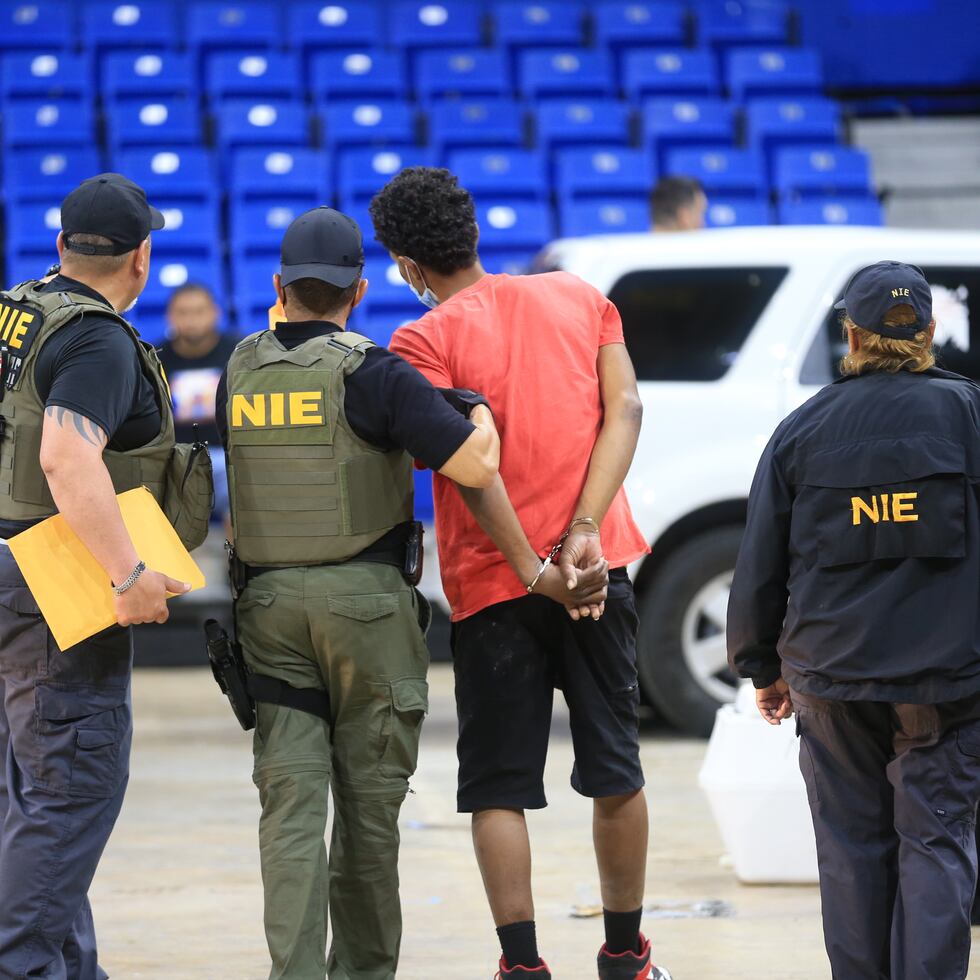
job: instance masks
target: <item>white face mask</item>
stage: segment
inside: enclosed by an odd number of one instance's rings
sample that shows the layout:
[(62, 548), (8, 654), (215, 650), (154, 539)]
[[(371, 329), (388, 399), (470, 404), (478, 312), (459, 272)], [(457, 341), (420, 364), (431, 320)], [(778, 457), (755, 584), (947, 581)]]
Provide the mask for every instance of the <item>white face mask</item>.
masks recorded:
[(411, 290), (420, 303), (429, 309), (435, 309), (441, 302), (426, 284), (421, 272), (416, 262), (416, 270), (425, 287), (424, 292), (419, 292), (409, 277), (408, 283)]

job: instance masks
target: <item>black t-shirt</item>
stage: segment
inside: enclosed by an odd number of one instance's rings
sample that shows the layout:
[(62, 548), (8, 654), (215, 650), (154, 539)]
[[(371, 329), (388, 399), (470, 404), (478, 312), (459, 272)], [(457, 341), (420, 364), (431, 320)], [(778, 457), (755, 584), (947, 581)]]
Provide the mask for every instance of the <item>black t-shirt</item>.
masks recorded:
[(215, 418), (215, 395), (220, 378), (236, 344), (235, 338), (221, 334), (215, 347), (205, 355), (194, 358), (187, 358), (177, 353), (171, 341), (164, 343), (160, 350), (160, 357), (166, 373), (172, 395), (177, 441), (194, 442), (194, 424), (198, 424), (198, 437), (216, 446), (219, 436)]
[[(59, 406), (84, 416), (97, 424), (109, 437), (109, 448), (119, 451), (135, 449), (154, 439), (160, 431), (161, 416), (152, 381), (144, 376), (134, 342), (117, 321), (90, 312), (77, 321), (60, 329), (44, 343), (35, 361), (33, 377), (44, 407)], [(107, 302), (96, 290), (60, 274), (43, 288), (44, 292), (75, 292), (101, 302)], [(36, 521), (0, 521), (0, 537), (7, 538), (33, 525)]]
[[(474, 430), (474, 425), (452, 408), (424, 376), (399, 356), (382, 347), (373, 347), (368, 350), (361, 366), (346, 378), (345, 415), (352, 429), (360, 438), (384, 451), (401, 449), (432, 470), (440, 470)], [(338, 325), (322, 321), (280, 322), (276, 329), (276, 338), (289, 350), (317, 336), (342, 330)], [(226, 375), (222, 374), (217, 393), (216, 419), (222, 443), (227, 444), (227, 398)]]

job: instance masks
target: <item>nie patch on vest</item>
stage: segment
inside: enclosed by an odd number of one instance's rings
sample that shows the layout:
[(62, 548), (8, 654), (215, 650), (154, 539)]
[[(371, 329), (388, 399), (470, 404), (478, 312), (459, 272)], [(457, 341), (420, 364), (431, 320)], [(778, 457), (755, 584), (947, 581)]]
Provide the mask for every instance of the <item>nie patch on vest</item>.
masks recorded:
[(43, 314), (36, 307), (32, 307), (3, 298), (0, 302), (0, 359), (2, 363), (0, 370), (0, 377), (7, 390), (13, 389), (19, 380), (25, 359), (44, 322)]
[(245, 393), (233, 393), (230, 406), (231, 424), (232, 429), (289, 428), (301, 426), (325, 426), (327, 422), (327, 412), (323, 389), (315, 390)]

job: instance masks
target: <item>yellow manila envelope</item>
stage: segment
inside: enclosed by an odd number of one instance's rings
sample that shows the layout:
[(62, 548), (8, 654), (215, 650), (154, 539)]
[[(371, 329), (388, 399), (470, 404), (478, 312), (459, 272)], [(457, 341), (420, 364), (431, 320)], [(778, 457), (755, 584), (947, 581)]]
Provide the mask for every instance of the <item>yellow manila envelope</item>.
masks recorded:
[[(112, 588), (109, 576), (59, 514), (7, 540), (11, 551), (42, 614), (60, 649), (64, 650), (115, 624)], [(117, 495), (122, 516), (137, 553), (148, 568), (191, 585), (191, 592), (204, 587), (206, 578), (181, 541), (148, 489), (141, 487)]]

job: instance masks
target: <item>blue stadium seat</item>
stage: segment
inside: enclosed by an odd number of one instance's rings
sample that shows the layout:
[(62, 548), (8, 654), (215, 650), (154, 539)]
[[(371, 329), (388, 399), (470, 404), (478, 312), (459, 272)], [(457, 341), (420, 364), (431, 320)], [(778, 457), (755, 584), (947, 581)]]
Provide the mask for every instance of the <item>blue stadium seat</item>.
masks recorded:
[(655, 148), (662, 168), (667, 150), (684, 145), (731, 146), (735, 136), (732, 104), (717, 98), (685, 99), (656, 98), (645, 102), (643, 110), (643, 128), (645, 145)]
[(415, 519), (431, 525), (434, 520), (434, 507), (432, 487), (432, 470), (414, 470), (414, 509)]
[(6, 255), (6, 273), (4, 281), (4, 286), (9, 287), (21, 282), (42, 278), (50, 265), (58, 261), (54, 238), (52, 238), (45, 248), (40, 252), (16, 253), (8, 251)]
[(46, 149), (22, 149), (10, 155), (5, 163), (4, 191), (8, 199), (16, 202), (61, 200), (82, 181), (103, 171), (97, 150), (91, 143), (85, 146), (69, 147), (53, 147)]
[(367, 258), (363, 275), (370, 282), (364, 302), (365, 313), (372, 317), (384, 310), (400, 310), (410, 316), (414, 313), (416, 319), (426, 311), (418, 302), (400, 275), (397, 264), (387, 256)]
[[(7, 246), (7, 253), (24, 253), (47, 254), (55, 251), (55, 240), (61, 229), (60, 208), (61, 200), (50, 200), (46, 202), (36, 202), (14, 205), (8, 208), (6, 220)], [(43, 275), (44, 268), (34, 275)]]
[(301, 103), (274, 100), (258, 102), (247, 100), (234, 100), (223, 103), (216, 110), (218, 146), (225, 152), (242, 146), (269, 145), (277, 147), (309, 145), (309, 114), (305, 105)]
[(637, 101), (650, 96), (693, 96), (718, 95), (719, 89), (716, 59), (709, 50), (668, 49), (663, 51), (637, 50), (626, 52), (623, 59), (622, 76), (622, 87), (627, 97)]
[(95, 51), (109, 48), (136, 47), (147, 49), (172, 47), (178, 38), (175, 20), (175, 5), (164, 0), (90, 0), (82, 7), (81, 28), (82, 47)]
[(125, 98), (149, 98), (187, 96), (196, 88), (196, 82), (190, 58), (185, 54), (169, 51), (150, 52), (142, 51), (120, 51), (106, 54), (102, 60), (102, 97), (109, 101)]
[(449, 149), (483, 146), (521, 146), (524, 142), (524, 112), (522, 107), (512, 100), (500, 99), (476, 99), (436, 104), (432, 107), (429, 118), (430, 140), (441, 159)]
[(329, 157), (321, 151), (307, 148), (285, 147), (265, 147), (240, 149), (233, 156), (229, 174), (228, 188), (233, 199), (242, 201), (299, 199), (328, 204), (332, 198), (332, 180)]
[(790, 148), (776, 151), (773, 184), (780, 196), (795, 195), (807, 196), (817, 194), (850, 195), (854, 194), (866, 196), (873, 192), (870, 158), (865, 151), (853, 148), (830, 146), (826, 147)]
[(648, 202), (634, 198), (606, 198), (584, 201), (564, 201), (561, 206), (560, 218), (562, 237), (571, 237), (617, 233), (645, 232), (650, 230), (651, 222)]
[(166, 224), (164, 228), (153, 233), (153, 243), (154, 257), (159, 261), (158, 255), (199, 256), (210, 257), (220, 255), (220, 245), (221, 241), (218, 206), (214, 200), (187, 199), (163, 200), (157, 197), (158, 206), (165, 218)]
[(709, 196), (760, 198), (769, 192), (764, 164), (760, 155), (754, 151), (719, 147), (686, 147), (669, 151), (666, 155), (664, 174), (670, 176), (683, 176), (698, 179)]
[(280, 261), (276, 250), (261, 256), (247, 256), (239, 253), (232, 256), (232, 272), (233, 298), (238, 317), (239, 332), (243, 335), (266, 328), (268, 324), (267, 312), (276, 300), (272, 276), (280, 270)]
[(650, 192), (656, 177), (654, 166), (648, 151), (618, 147), (584, 147), (562, 150), (557, 155), (556, 170), (557, 174), (556, 189), (561, 199), (626, 197), (643, 198)]
[(22, 3), (10, 2), (0, 5), (0, 50), (7, 51), (19, 49), (28, 49), (32, 51), (49, 51), (66, 49), (74, 45), (76, 33), (74, 29), (72, 11), (74, 5), (64, 0), (36, 0)]
[(770, 207), (766, 201), (743, 198), (710, 197), (706, 214), (706, 227), (717, 228), (735, 226), (744, 226), (767, 225), (771, 223)]
[(786, 48), (736, 49), (728, 54), (727, 84), (731, 97), (741, 101), (755, 96), (771, 94), (787, 95), (818, 94), (823, 86), (823, 75), (820, 56), (816, 51)]
[(0, 96), (5, 101), (18, 98), (82, 98), (87, 96), (91, 89), (89, 79), (89, 62), (87, 56), (61, 52), (57, 53), (8, 53), (3, 56), (0, 74)]
[(611, 62), (607, 52), (583, 49), (537, 50), (526, 50), (520, 55), (519, 70), (519, 90), (523, 96), (530, 99), (603, 97), (613, 94), (615, 89)]
[(162, 344), (166, 339), (169, 325), (164, 311), (157, 309), (145, 310), (140, 306), (127, 314), (127, 318), (136, 330), (142, 340), (155, 346)]
[(485, 257), (481, 257), (482, 264), (487, 273), (496, 274), (522, 275), (528, 273), (538, 250), (532, 249), (530, 250), (504, 251), (488, 253)]
[(340, 210), (354, 220), (362, 232), (363, 245), (366, 257), (370, 260), (376, 260), (382, 257), (387, 257), (387, 252), (381, 244), (375, 240), (373, 224), (369, 211), (369, 202), (365, 200), (342, 202)]
[(343, 202), (368, 200), (404, 167), (425, 166), (431, 162), (428, 150), (417, 148), (358, 148), (339, 154), (338, 173), (338, 187), (339, 197)]
[(783, 202), (779, 208), (779, 219), (781, 224), (840, 225), (867, 225), (878, 226), (883, 224), (882, 208), (877, 198), (828, 197), (830, 198), (808, 199), (796, 202)]
[(838, 104), (831, 100), (818, 97), (797, 98), (767, 98), (755, 100), (748, 105), (746, 113), (749, 144), (765, 153), (770, 160), (775, 148), (790, 145), (822, 143), (833, 143), (837, 141), (840, 127), (840, 109)]
[(477, 203), (477, 217), (480, 230), (480, 253), (500, 251), (530, 250), (540, 248), (554, 238), (554, 226), (551, 208), (545, 203), (511, 199), (483, 199)]
[(196, 0), (188, 5), (186, 39), (189, 48), (203, 51), (218, 48), (255, 49), (269, 48), (280, 45), (281, 29), (278, 4), (250, 1), (246, 3), (218, 0)]
[(124, 151), (114, 159), (113, 164), (117, 171), (126, 175), (143, 187), (151, 201), (156, 202), (177, 199), (208, 201), (216, 199), (219, 189), (210, 152), (202, 146), (164, 146), (144, 147)]
[(155, 101), (134, 101), (126, 100), (106, 106), (107, 135), (110, 147), (113, 152), (128, 146), (162, 144), (168, 146), (183, 146), (199, 144), (201, 137), (201, 125), (199, 111), (195, 102), (185, 99), (162, 98)]
[(324, 142), (330, 149), (367, 144), (385, 144), (407, 146), (416, 144), (416, 121), (414, 108), (405, 102), (380, 100), (373, 102), (362, 102), (328, 103), (323, 113), (325, 127)]
[(729, 0), (725, 3), (713, 2), (702, 3), (698, 10), (697, 38), (699, 43), (721, 49), (733, 46), (764, 45), (784, 44), (787, 39), (787, 12), (782, 5), (757, 4), (747, 0)]
[(140, 317), (145, 313), (160, 312), (165, 308), (172, 290), (189, 282), (201, 282), (214, 288), (218, 295), (223, 295), (223, 277), (220, 263), (216, 256), (211, 257), (197, 256), (193, 257), (161, 256), (158, 261), (151, 261), (147, 285), (139, 300), (138, 306)]
[(86, 100), (17, 100), (3, 108), (3, 144), (8, 147), (68, 146), (91, 145), (95, 140), (94, 123), (90, 102)]
[(218, 51), (208, 56), (205, 74), (207, 95), (212, 99), (219, 100), (230, 98), (267, 99), (290, 99), (303, 91), (303, 85), (300, 64), (297, 56), (278, 52), (240, 52)]
[(415, 90), (418, 97), (425, 102), (437, 97), (499, 97), (509, 95), (511, 90), (509, 67), (502, 51), (490, 49), (473, 49), (469, 50), (428, 51), (421, 52), (416, 59), (415, 76)]
[(630, 111), (627, 105), (613, 100), (575, 100), (549, 101), (540, 105), (536, 111), (538, 145), (549, 150), (562, 146), (581, 144), (625, 144), (629, 142)]
[(309, 2), (292, 3), (287, 8), (287, 35), (295, 46), (307, 51), (328, 48), (341, 48), (354, 51), (371, 48), (384, 42), (384, 23), (378, 6), (374, 3), (361, 0), (313, 0)]
[(687, 43), (686, 10), (684, 4), (675, 0), (625, 0), (625, 2), (604, 2), (597, 5), (593, 13), (595, 38), (598, 45), (613, 50), (622, 50), (634, 47), (683, 46)]
[(451, 154), (447, 166), (459, 178), (459, 182), (478, 199), (484, 197), (529, 198), (535, 200), (547, 200), (550, 191), (545, 157), (538, 151), (503, 147), (495, 148), (459, 150)]
[(312, 57), (310, 75), (311, 79), (310, 90), (315, 102), (323, 103), (330, 99), (401, 99), (407, 87), (402, 53), (368, 49), (363, 51), (326, 51), (317, 53)]
[(496, 29), (495, 42), (512, 52), (527, 47), (559, 46), (576, 48), (583, 43), (583, 26), (584, 10), (581, 3), (556, 0), (505, 0), (494, 5)]
[[(361, 315), (359, 310), (355, 310), (352, 317), (348, 323), (348, 329), (368, 337), (380, 346), (387, 347), (390, 343), (393, 333), (400, 325), (399, 318), (383, 315), (371, 317)], [(416, 496), (414, 511), (418, 520), (423, 520), (419, 513), (418, 500)], [(416, 471), (416, 479), (420, 473), (429, 471)]]
[(229, 228), (231, 238), (235, 243), (236, 251), (245, 256), (266, 255), (278, 255), (283, 235), (288, 227), (299, 215), (320, 203), (314, 196), (307, 201), (278, 202), (274, 201), (258, 202), (233, 202), (231, 206)]
[(465, 0), (398, 0), (390, 8), (389, 40), (396, 47), (406, 49), (478, 46), (482, 43), (481, 9), (479, 5)]

